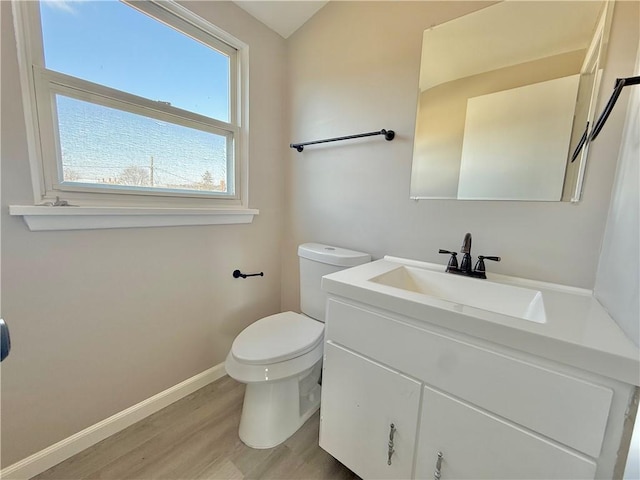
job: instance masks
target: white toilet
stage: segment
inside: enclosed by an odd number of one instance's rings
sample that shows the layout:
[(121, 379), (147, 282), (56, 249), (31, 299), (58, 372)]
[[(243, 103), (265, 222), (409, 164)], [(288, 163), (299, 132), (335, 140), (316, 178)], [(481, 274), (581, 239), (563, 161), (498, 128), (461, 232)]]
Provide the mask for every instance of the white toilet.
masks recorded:
[(247, 384), (239, 430), (240, 439), (248, 446), (261, 449), (274, 447), (285, 441), (312, 415), (318, 410), (320, 402), (320, 381), (326, 296), (321, 289), (321, 276), (371, 261), (369, 254), (315, 243), (306, 243), (298, 247), (300, 275), (300, 305), (303, 313), (285, 312), (263, 318), (248, 326), (237, 336), (227, 357), (225, 365), (228, 375), (240, 382)]

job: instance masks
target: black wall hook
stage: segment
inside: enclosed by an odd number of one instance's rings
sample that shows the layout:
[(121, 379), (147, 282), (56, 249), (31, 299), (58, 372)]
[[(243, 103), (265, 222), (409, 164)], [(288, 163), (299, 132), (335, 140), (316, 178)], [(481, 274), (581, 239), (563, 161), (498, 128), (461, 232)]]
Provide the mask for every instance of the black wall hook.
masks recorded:
[(244, 274), (239, 270), (235, 269), (232, 275), (233, 275), (234, 278), (244, 278), (256, 276), (264, 276), (264, 274), (263, 272), (252, 274)]

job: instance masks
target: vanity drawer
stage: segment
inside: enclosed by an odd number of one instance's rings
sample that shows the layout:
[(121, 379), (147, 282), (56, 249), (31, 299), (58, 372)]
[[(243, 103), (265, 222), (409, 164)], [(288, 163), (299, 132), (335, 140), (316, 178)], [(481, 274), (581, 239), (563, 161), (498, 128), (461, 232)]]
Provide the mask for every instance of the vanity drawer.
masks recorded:
[(592, 459), (521, 428), (453, 397), (425, 386), (423, 395), (422, 410), (416, 459), (416, 479), (433, 480), (438, 458), (437, 453), (441, 452), (441, 478), (461, 480), (529, 480), (533, 479), (556, 480), (584, 480), (596, 478), (597, 463)]
[(386, 315), (330, 298), (327, 307), (326, 339), (342, 345), (473, 404), (593, 457), (599, 457), (613, 394), (608, 388), (544, 368), (540, 366), (411, 325)]

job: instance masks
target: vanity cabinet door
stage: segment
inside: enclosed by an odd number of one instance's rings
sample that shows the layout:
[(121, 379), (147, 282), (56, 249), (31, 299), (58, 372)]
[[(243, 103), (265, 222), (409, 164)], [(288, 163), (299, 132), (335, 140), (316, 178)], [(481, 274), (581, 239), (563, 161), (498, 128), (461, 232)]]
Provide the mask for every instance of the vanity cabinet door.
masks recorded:
[[(413, 464), (421, 388), (421, 384), (397, 372), (332, 343), (328, 341), (325, 347), (321, 405), (320, 446), (362, 478), (371, 479), (407, 479), (412, 477)], [(392, 444), (390, 438), (393, 429), (393, 434)], [(389, 458), (390, 447), (393, 452)]]
[[(508, 479), (512, 480), (519, 479), (594, 479), (597, 466), (592, 459), (548, 440), (514, 424), (447, 395), (425, 387), (424, 391), (416, 466), (416, 478), (427, 479), (441, 478), (441, 480), (457, 479)], [(442, 452), (440, 478), (436, 475), (438, 452)]]

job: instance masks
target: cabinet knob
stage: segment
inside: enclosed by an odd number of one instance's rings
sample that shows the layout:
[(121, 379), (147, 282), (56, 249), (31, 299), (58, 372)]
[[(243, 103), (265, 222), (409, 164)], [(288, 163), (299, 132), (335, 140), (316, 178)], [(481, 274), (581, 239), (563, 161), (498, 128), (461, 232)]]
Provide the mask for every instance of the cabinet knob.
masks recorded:
[(388, 447), (388, 465), (391, 465), (392, 463), (391, 459), (394, 452), (395, 452), (394, 447), (394, 435), (396, 431), (395, 425), (392, 422), (390, 425), (390, 429)]
[(441, 476), (441, 467), (443, 455), (442, 451), (438, 451), (437, 454), (436, 466), (434, 472), (434, 480), (440, 480)]

